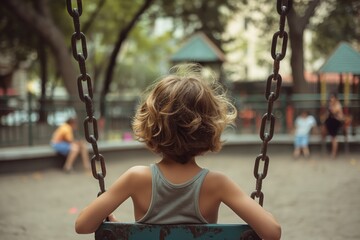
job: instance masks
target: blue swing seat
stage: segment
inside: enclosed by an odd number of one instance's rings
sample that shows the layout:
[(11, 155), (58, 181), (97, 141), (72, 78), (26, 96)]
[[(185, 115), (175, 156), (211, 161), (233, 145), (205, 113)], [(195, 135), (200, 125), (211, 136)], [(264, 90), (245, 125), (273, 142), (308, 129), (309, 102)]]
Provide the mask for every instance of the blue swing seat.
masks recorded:
[(206, 239), (217, 240), (253, 240), (260, 239), (252, 229), (248, 225), (242, 224), (188, 224), (166, 225), (156, 225), (146, 224), (128, 223), (104, 222), (95, 233), (95, 240), (191, 240), (202, 240)]

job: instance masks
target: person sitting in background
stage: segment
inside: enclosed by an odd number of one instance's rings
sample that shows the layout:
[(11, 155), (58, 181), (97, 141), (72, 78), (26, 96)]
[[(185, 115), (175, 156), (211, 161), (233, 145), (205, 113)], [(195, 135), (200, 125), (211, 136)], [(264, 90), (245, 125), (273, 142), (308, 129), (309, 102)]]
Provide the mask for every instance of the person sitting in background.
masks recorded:
[(69, 118), (66, 122), (59, 126), (52, 135), (51, 144), (53, 148), (57, 153), (66, 157), (65, 163), (63, 167), (64, 171), (68, 172), (72, 170), (74, 162), (80, 153), (82, 159), (83, 165), (86, 170), (90, 169), (89, 157), (88, 150), (84, 141), (76, 141), (74, 138), (74, 133), (73, 133), (77, 126), (75, 118)]

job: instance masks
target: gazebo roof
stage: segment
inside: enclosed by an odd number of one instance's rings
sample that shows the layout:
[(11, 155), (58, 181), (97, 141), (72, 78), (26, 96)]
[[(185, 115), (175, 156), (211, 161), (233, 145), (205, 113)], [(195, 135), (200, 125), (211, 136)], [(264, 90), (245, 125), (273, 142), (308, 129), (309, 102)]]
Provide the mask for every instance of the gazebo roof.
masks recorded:
[(183, 62), (188, 61), (209, 63), (212, 62), (223, 62), (225, 59), (224, 53), (220, 49), (203, 33), (197, 33), (190, 38), (171, 58), (171, 62)]
[(341, 42), (327, 60), (322, 66), (319, 70), (319, 73), (345, 73), (360, 74), (360, 53), (353, 48), (350, 44), (343, 42)]

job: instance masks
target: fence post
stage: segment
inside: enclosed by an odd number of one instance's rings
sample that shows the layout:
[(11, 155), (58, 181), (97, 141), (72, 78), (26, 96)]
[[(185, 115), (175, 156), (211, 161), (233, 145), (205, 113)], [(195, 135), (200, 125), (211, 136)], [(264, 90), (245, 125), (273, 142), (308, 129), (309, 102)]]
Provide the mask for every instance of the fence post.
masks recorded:
[(282, 133), (286, 133), (287, 131), (287, 127), (286, 120), (288, 116), (287, 115), (287, 111), (288, 97), (283, 95), (281, 96), (280, 97), (280, 102), (281, 104), (280, 109), (282, 116), (281, 121), (281, 125)]
[(27, 94), (28, 100), (27, 98), (28, 102), (28, 110), (27, 108), (28, 112), (28, 144), (29, 146), (33, 146), (33, 141), (32, 126), (32, 122), (31, 118), (32, 112), (32, 95), (29, 91)]

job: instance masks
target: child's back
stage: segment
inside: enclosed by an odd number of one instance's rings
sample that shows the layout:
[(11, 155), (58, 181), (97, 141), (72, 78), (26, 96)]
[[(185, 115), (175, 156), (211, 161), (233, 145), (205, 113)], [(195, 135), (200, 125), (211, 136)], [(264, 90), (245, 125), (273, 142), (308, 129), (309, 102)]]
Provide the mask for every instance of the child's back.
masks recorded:
[[(246, 194), (231, 180), (223, 174), (206, 170), (197, 165), (195, 157), (209, 151), (220, 151), (222, 143), (220, 137), (225, 127), (232, 122), (236, 116), (236, 111), (216, 82), (211, 85), (202, 79), (198, 67), (193, 65), (177, 68), (177, 73), (166, 77), (155, 84), (136, 112), (133, 127), (134, 133), (139, 140), (144, 142), (150, 150), (161, 155), (161, 161), (149, 167), (139, 166), (129, 169), (111, 186), (109, 190), (100, 196), (81, 213), (76, 224), (77, 232), (86, 233), (95, 231), (102, 221), (129, 197), (133, 199), (135, 220), (139, 222), (159, 224), (190, 223), (217, 223), (219, 204), (224, 203), (245, 221), (264, 239), (279, 239), (281, 234), (280, 226), (275, 219)], [(114, 220), (111, 214), (110, 219)]]

